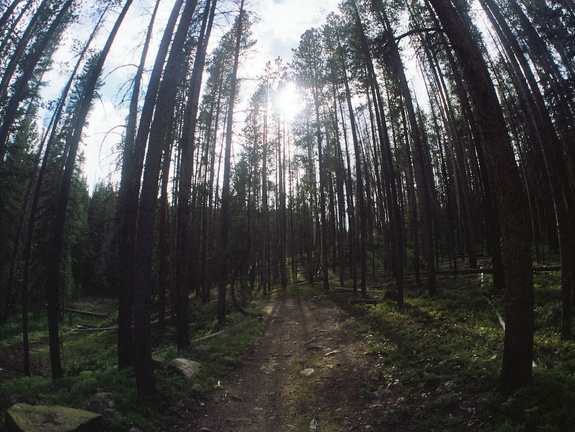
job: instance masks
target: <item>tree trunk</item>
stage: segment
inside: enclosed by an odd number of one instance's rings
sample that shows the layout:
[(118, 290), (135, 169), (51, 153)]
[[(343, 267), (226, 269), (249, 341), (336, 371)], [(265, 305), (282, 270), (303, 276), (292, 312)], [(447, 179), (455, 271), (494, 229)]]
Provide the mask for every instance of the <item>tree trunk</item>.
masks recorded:
[(133, 280), (135, 289), (134, 296), (134, 328), (139, 330), (133, 333), (134, 355), (134, 367), (138, 394), (149, 395), (156, 391), (154, 378), (151, 345), (151, 278), (154, 234), (159, 175), (163, 154), (171, 143), (171, 139), (178, 88), (185, 76), (185, 60), (189, 54), (184, 47), (197, 1), (186, 2), (172, 45), (161, 84), (159, 88), (155, 114), (150, 130), (150, 143), (147, 151), (137, 216), (137, 232), (133, 266), (134, 270)]
[(355, 157), (356, 190), (357, 202), (357, 217), (360, 223), (359, 238), (359, 250), (358, 257), (360, 264), (360, 289), (363, 296), (367, 295), (366, 290), (367, 268), (366, 244), (367, 236), (367, 220), (364, 185), (364, 180), (362, 170), (362, 157), (356, 122), (349, 83), (346, 65), (345, 64), (345, 58), (342, 57), (342, 66), (343, 80), (345, 88), (345, 94), (347, 103)]
[(7, 144), (14, 122), (18, 116), (20, 103), (25, 99), (29, 81), (33, 76), (37, 65), (41, 58), (45, 55), (49, 45), (59, 33), (59, 31), (65, 23), (74, 2), (74, 0), (68, 0), (62, 7), (40, 40), (35, 46), (33, 52), (26, 58), (26, 66), (22, 74), (18, 79), (14, 88), (14, 92), (11, 96), (3, 116), (2, 123), (0, 127), (0, 166), (4, 159)]
[(190, 285), (190, 267), (191, 257), (189, 229), (191, 206), (190, 206), (192, 178), (194, 145), (196, 132), (196, 120), (198, 109), (201, 85), (207, 49), (215, 12), (216, 0), (206, 2), (200, 38), (200, 42), (197, 50), (192, 73), (185, 112), (182, 136), (180, 140), (181, 155), (180, 178), (178, 194), (177, 230), (176, 243), (176, 282), (175, 287), (177, 295), (176, 310), (177, 323), (176, 328), (176, 340), (178, 348), (182, 349), (189, 345), (188, 316), (188, 300)]
[(572, 267), (573, 248), (575, 244), (573, 231), (575, 227), (569, 223), (569, 208), (573, 207), (573, 195), (569, 188), (568, 174), (564, 159), (560, 153), (561, 144), (555, 130), (536, 79), (525, 56), (501, 12), (493, 0), (480, 0), (502, 42), (515, 73), (519, 88), (518, 90), (525, 100), (526, 107), (525, 111), (532, 125), (542, 152), (543, 160), (553, 199), (559, 242), (562, 271), (562, 282), (563, 304), (561, 330), (561, 337), (565, 340), (570, 339), (572, 335), (572, 300), (575, 269)]
[(52, 253), (49, 260), (46, 279), (48, 311), (48, 319), (51, 367), (53, 379), (59, 379), (63, 377), (60, 352), (59, 331), (59, 317), (61, 273), (60, 269), (62, 257), (66, 216), (66, 212), (78, 148), (81, 140), (84, 126), (94, 98), (98, 81), (106, 58), (117, 33), (133, 1), (128, 0), (118, 17), (103, 49), (99, 54), (96, 62), (90, 71), (83, 89), (76, 117), (73, 126), (73, 133), (67, 141), (68, 153), (61, 181), (56, 210), (54, 227), (52, 237)]
[[(160, 44), (148, 85), (137, 132), (132, 145), (130, 135), (132, 130), (131, 126), (127, 129), (124, 152), (117, 211), (119, 222), (119, 252), (118, 261), (120, 270), (119, 283), (118, 349), (118, 367), (122, 369), (133, 365), (133, 340), (132, 336), (134, 289), (134, 267), (138, 200), (140, 189), (140, 182), (150, 127), (152, 120), (163, 68), (183, 1), (177, 0), (173, 7)], [(137, 114), (137, 110), (131, 110), (130, 119)], [(148, 29), (148, 33), (152, 33), (153, 19)], [(133, 93), (132, 98), (139, 97)], [(140, 67), (144, 66), (141, 60)]]
[(228, 253), (229, 231), (230, 216), (229, 215), (230, 193), (231, 151), (233, 134), (234, 109), (237, 90), (237, 76), (243, 27), (244, 0), (241, 0), (239, 15), (236, 24), (237, 25), (235, 38), (234, 59), (231, 80), (230, 100), (229, 101), (227, 122), (224, 161), (224, 167), (220, 216), (220, 225), (219, 248), (220, 252), (218, 292), (218, 321), (223, 322), (226, 317), (226, 293), (228, 280), (227, 275), (229, 271), (225, 257)]
[(476, 117), (483, 139), (476, 144), (483, 148), (481, 163), (485, 165), (491, 174), (503, 236), (502, 245), (506, 287), (505, 300), (506, 322), (503, 361), (500, 383), (502, 392), (510, 393), (530, 383), (532, 377), (534, 304), (530, 230), (524, 194), (502, 112), (490, 75), (480, 50), (457, 11), (449, 0), (429, 0), (436, 12), (442, 24), (460, 64), (466, 81)]

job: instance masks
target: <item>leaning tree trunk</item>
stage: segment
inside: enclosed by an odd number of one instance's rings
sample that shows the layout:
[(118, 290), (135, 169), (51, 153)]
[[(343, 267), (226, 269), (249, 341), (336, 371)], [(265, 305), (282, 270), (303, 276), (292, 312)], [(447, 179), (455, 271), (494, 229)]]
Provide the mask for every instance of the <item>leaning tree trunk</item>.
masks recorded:
[[(134, 281), (134, 261), (136, 234), (136, 226), (138, 201), (143, 164), (150, 128), (164, 64), (172, 39), (174, 29), (184, 0), (178, 0), (174, 5), (159, 46), (152, 72), (148, 84), (144, 104), (141, 111), (137, 134), (133, 137), (133, 125), (136, 121), (137, 105), (132, 104), (126, 134), (117, 210), (119, 225), (118, 231), (119, 241), (119, 249), (118, 262), (120, 270), (119, 281), (118, 351), (118, 367), (122, 369), (133, 365), (133, 345), (132, 332)], [(150, 34), (153, 24), (153, 19), (148, 30)], [(133, 94), (133, 98), (138, 96)]]
[(133, 334), (134, 368), (138, 393), (142, 395), (150, 395), (156, 391), (153, 369), (151, 346), (151, 287), (150, 280), (152, 268), (154, 233), (156, 219), (159, 175), (161, 166), (162, 155), (171, 143), (174, 113), (179, 85), (185, 78), (185, 59), (190, 55), (186, 48), (186, 41), (197, 1), (186, 2), (173, 42), (159, 90), (154, 118), (150, 128), (150, 144), (147, 151), (137, 216), (137, 229), (133, 267), (134, 295), (134, 328), (139, 330)]
[(573, 222), (573, 216), (569, 209), (573, 207), (573, 194), (569, 187), (568, 174), (564, 159), (560, 153), (561, 144), (554, 128), (552, 120), (546, 106), (537, 81), (524, 54), (496, 3), (492, 0), (480, 0), (500, 39), (515, 73), (520, 93), (525, 100), (526, 108), (526, 114), (533, 123), (533, 128), (542, 152), (543, 160), (553, 199), (560, 251), (562, 275), (562, 311), (561, 334), (562, 339), (567, 340), (572, 337), (572, 301), (575, 269), (573, 267), (574, 224), (569, 222), (570, 218)]
[(191, 253), (189, 241), (189, 228), (191, 208), (190, 204), (192, 179), (194, 144), (196, 132), (196, 118), (198, 110), (201, 84), (205, 63), (206, 53), (215, 13), (216, 0), (212, 0), (211, 4), (207, 2), (205, 7), (199, 46), (197, 50), (193, 68), (185, 111), (185, 115), (181, 140), (180, 138), (181, 155), (180, 178), (178, 194), (178, 202), (176, 248), (176, 317), (177, 321), (176, 330), (176, 340), (178, 348), (182, 349), (189, 344), (188, 317), (188, 299), (191, 275), (190, 270)]
[(31, 374), (30, 367), (29, 348), (28, 344), (29, 340), (28, 303), (29, 286), (31, 258), (33, 245), (33, 240), (36, 217), (40, 201), (41, 190), (52, 150), (53, 145), (55, 142), (64, 108), (71, 88), (90, 45), (97, 33), (99, 25), (103, 19), (107, 9), (102, 14), (98, 23), (79, 54), (78, 60), (67, 82), (62, 91), (55, 108), (50, 122), (51, 126), (45, 136), (38, 153), (39, 158), (45, 143), (46, 147), (42, 163), (39, 169), (29, 210), (27, 229), (23, 253), (22, 288), (22, 310), (23, 332), (24, 372), (29, 376)]
[(63, 251), (66, 213), (77, 153), (82, 136), (84, 127), (95, 95), (98, 82), (106, 58), (119, 29), (133, 1), (127, 0), (121, 13), (118, 17), (103, 49), (98, 55), (97, 60), (91, 69), (83, 88), (77, 113), (73, 126), (73, 132), (67, 141), (66, 145), (68, 152), (61, 181), (55, 216), (55, 222), (52, 237), (52, 252), (47, 267), (46, 288), (48, 308), (48, 320), (51, 367), (53, 379), (59, 379), (63, 377), (61, 362), (59, 334), (59, 289), (62, 279), (60, 269)]
[(19, 107), (21, 103), (27, 96), (28, 85), (34, 74), (36, 67), (49, 48), (50, 43), (54, 42), (54, 38), (58, 36), (60, 30), (65, 24), (73, 4), (75, 0), (68, 0), (62, 7), (38, 43), (34, 45), (34, 49), (31, 53), (25, 60), (26, 66), (15, 84), (13, 93), (3, 114), (2, 123), (0, 126), (0, 164), (2, 164), (5, 155), (7, 143), (11, 132), (12, 127), (19, 114)]
[(389, 210), (389, 229), (390, 241), (393, 252), (391, 257), (393, 272), (399, 292), (398, 301), (399, 308), (403, 308), (404, 265), (403, 267), (405, 249), (403, 219), (399, 202), (399, 194), (393, 158), (385, 116), (384, 104), (377, 80), (377, 76), (371, 55), (369, 44), (355, 0), (351, 2), (354, 9), (355, 21), (355, 26), (361, 39), (361, 47), (363, 60), (368, 76), (368, 82), (367, 89), (372, 95), (374, 103), (374, 111), (382, 161), (381, 168), (384, 186), (386, 190), (386, 199)]
[(531, 254), (531, 238), (525, 197), (502, 111), (487, 66), (479, 48), (453, 4), (448, 0), (429, 0), (443, 25), (446, 34), (461, 66), (463, 76), (467, 84), (476, 117), (483, 139), (476, 144), (483, 149), (481, 162), (490, 172), (494, 189), (502, 234), (502, 246), (506, 289), (505, 296), (506, 323), (503, 360), (500, 382), (501, 390), (506, 393), (512, 392), (530, 383), (532, 378), (534, 310), (533, 280)]

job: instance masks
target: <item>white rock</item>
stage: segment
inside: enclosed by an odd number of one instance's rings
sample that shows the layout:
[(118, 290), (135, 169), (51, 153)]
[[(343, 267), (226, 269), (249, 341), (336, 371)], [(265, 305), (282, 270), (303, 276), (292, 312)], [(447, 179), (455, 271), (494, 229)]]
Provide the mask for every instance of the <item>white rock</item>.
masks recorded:
[(301, 376), (309, 377), (315, 373), (315, 370), (312, 368), (304, 368), (300, 373)]

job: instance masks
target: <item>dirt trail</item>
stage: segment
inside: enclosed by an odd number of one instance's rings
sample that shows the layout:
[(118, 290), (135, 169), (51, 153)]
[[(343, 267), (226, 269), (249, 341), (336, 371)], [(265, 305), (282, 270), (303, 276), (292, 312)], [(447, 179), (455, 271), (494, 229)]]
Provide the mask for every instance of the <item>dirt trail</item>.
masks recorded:
[(240, 368), (221, 382), (222, 388), (213, 392), (201, 411), (182, 421), (173, 431), (210, 432), (258, 432), (309, 431), (336, 430), (347, 431), (374, 430), (371, 420), (376, 415), (378, 406), (369, 406), (369, 401), (362, 399), (362, 386), (373, 372), (374, 359), (364, 354), (366, 349), (357, 334), (355, 320), (329, 300), (309, 297), (268, 300), (264, 305), (268, 313), (262, 342), (256, 346)]

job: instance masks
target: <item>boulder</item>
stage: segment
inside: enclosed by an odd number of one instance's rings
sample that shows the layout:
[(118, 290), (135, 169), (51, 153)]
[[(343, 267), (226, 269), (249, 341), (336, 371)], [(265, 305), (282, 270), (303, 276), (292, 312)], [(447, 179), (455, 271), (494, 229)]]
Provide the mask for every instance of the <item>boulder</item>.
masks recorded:
[(202, 365), (198, 362), (190, 360), (183, 358), (175, 358), (170, 362), (170, 366), (174, 369), (179, 373), (189, 379), (194, 378), (199, 372)]
[(8, 431), (15, 432), (100, 432), (102, 429), (102, 415), (83, 410), (58, 406), (46, 406), (41, 405), (35, 406), (23, 403), (17, 403), (8, 409), (6, 413), (6, 426)]

